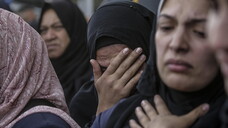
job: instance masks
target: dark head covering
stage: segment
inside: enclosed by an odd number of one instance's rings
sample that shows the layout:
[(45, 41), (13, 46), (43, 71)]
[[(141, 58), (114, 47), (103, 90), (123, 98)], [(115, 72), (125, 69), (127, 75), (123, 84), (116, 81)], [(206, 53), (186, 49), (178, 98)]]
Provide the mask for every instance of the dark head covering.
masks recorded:
[[(40, 26), (44, 12), (50, 8), (54, 9), (61, 21), (69, 36), (71, 40), (70, 44), (69, 45), (66, 49), (62, 56), (59, 56), (61, 57), (55, 59), (51, 59), (51, 61), (63, 87), (66, 98), (68, 104), (73, 96), (85, 82), (89, 80), (92, 74), (89, 62), (89, 57), (87, 48), (86, 43), (86, 34), (87, 24), (85, 19), (78, 7), (69, 0), (52, 0), (50, 1), (45, 3), (43, 8), (42, 11), (40, 20), (39, 25)], [(40, 28), (39, 31), (40, 33)]]
[[(96, 54), (95, 55), (96, 50), (102, 47), (118, 43), (124, 44), (133, 49), (137, 47), (142, 47), (143, 50), (146, 56), (149, 56), (149, 42), (150, 34), (153, 28), (152, 27), (153, 21), (156, 17), (154, 14), (144, 7), (136, 3), (130, 2), (116, 2), (114, 3), (107, 4), (97, 9), (92, 17), (89, 22), (88, 27), (88, 44), (90, 48), (90, 54), (91, 58), (95, 58)], [(74, 97), (70, 107), (71, 115), (80, 126), (82, 127), (87, 123), (91, 121), (93, 116), (95, 116), (97, 108), (98, 103), (97, 94), (93, 81), (83, 86), (79, 91)]]
[(92, 17), (91, 18), (88, 25), (88, 45), (90, 49), (90, 56), (91, 58), (95, 58), (96, 54), (95, 55), (95, 50), (101, 47), (107, 46), (113, 44), (115, 44), (115, 40), (112, 44), (112, 42), (107, 42), (105, 45), (104, 42), (102, 44), (96, 43), (99, 38), (106, 37), (113, 38), (122, 44), (126, 44), (129, 48), (134, 49), (138, 47), (142, 47), (144, 53), (148, 58), (149, 54), (149, 39), (152, 28), (152, 21), (154, 17), (153, 13), (149, 11), (149, 10), (142, 6), (133, 2), (130, 2), (126, 1), (124, 2), (115, 2), (102, 6), (98, 9), (96, 11)]
[[(162, 81), (159, 76), (157, 69), (156, 62), (156, 54), (155, 43), (151, 43), (150, 51), (151, 53), (148, 61), (147, 66), (137, 86), (138, 92), (128, 98), (123, 100), (111, 109), (104, 113), (112, 113), (105, 118), (109, 121), (106, 122), (105, 127), (110, 127), (117, 128), (129, 126), (128, 122), (131, 118), (137, 120), (135, 113), (135, 108), (141, 105), (141, 100), (147, 99), (154, 106), (153, 98), (155, 94), (159, 94), (163, 98), (169, 109), (173, 114), (178, 115), (182, 115), (187, 113), (203, 103), (207, 103), (210, 105), (210, 109), (208, 113), (204, 116), (200, 117), (190, 128), (216, 128), (220, 127), (219, 114), (222, 105), (225, 100), (225, 93), (223, 87), (224, 84), (222, 76), (220, 72), (218, 74), (212, 81), (208, 86), (201, 90), (194, 92), (185, 92), (177, 91), (167, 87)], [(152, 33), (152, 42), (154, 42), (154, 37), (155, 33)], [(102, 117), (98, 117), (97, 119), (102, 119)]]

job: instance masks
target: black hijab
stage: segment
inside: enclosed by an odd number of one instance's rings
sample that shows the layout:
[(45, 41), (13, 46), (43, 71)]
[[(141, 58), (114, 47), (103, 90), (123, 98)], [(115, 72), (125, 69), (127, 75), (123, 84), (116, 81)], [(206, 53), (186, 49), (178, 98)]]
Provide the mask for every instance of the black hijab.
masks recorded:
[[(70, 44), (69, 45), (66, 49), (64, 53), (58, 58), (54, 59), (50, 59), (56, 72), (64, 90), (65, 95), (67, 103), (68, 104), (70, 103), (71, 99), (73, 96), (85, 82), (89, 80), (92, 74), (92, 71), (89, 62), (89, 57), (88, 50), (86, 44), (86, 34), (87, 24), (85, 19), (82, 13), (76, 5), (74, 4), (69, 0), (53, 0), (45, 3), (41, 13), (41, 17), (39, 23), (39, 29), (41, 23), (44, 12), (50, 8), (54, 9), (62, 23), (68, 34), (71, 40)], [(39, 31), (40, 33), (40, 28)]]
[(134, 49), (140, 46), (143, 50), (144, 53), (148, 58), (149, 54), (149, 40), (151, 29), (151, 24), (154, 17), (152, 12), (149, 11), (149, 10), (142, 6), (133, 2), (130, 2), (126, 1), (124, 2), (113, 2), (100, 7), (94, 14), (91, 18), (88, 25), (88, 44), (91, 58), (95, 58), (96, 54), (95, 53), (98, 48), (106, 46), (111, 44), (112, 43), (108, 42), (105, 44), (96, 44), (97, 40), (101, 38), (102, 37), (106, 37), (113, 38), (128, 46), (129, 48)]
[[(95, 59), (96, 55), (96, 49), (113, 44), (124, 44), (133, 49), (138, 47), (142, 47), (145, 55), (149, 57), (149, 45), (150, 35), (152, 28), (152, 22), (155, 17), (155, 15), (144, 7), (138, 4), (131, 2), (117, 2), (113, 3), (107, 4), (97, 9), (91, 18), (88, 25), (88, 45), (90, 49), (90, 57)], [(70, 106), (71, 115), (79, 125), (83, 127), (87, 123), (91, 121), (93, 116), (95, 116), (98, 104), (98, 100), (96, 90), (93, 81), (91, 81), (83, 86), (79, 91), (74, 97)]]
[(198, 119), (190, 128), (218, 128), (221, 124), (219, 120), (219, 112), (223, 103), (224, 103), (225, 99), (224, 85), (222, 76), (220, 72), (218, 74), (207, 87), (199, 91), (187, 93), (185, 92), (177, 91), (167, 87), (162, 81), (159, 76), (157, 69), (156, 62), (156, 51), (155, 47), (154, 38), (155, 33), (152, 33), (152, 41), (150, 49), (151, 51), (150, 57), (147, 63), (147, 66), (137, 86), (137, 93), (121, 102), (115, 106), (113, 111), (111, 115), (108, 120), (106, 127), (120, 128), (125, 127), (129, 127), (128, 123), (131, 118), (137, 120), (135, 113), (135, 108), (141, 105), (141, 100), (147, 99), (154, 106), (153, 98), (155, 94), (160, 94), (163, 99), (172, 113), (176, 115), (181, 115), (185, 114), (189, 112), (199, 105), (203, 103), (207, 103), (210, 105), (210, 109), (208, 113), (204, 116)]

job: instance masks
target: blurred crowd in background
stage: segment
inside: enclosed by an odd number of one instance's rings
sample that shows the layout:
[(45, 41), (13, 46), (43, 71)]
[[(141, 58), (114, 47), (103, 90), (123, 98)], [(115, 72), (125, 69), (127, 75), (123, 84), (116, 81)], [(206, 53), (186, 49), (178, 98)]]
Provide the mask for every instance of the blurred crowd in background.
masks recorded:
[[(15, 13), (19, 15), (20, 16), (34, 28), (37, 29), (37, 24), (40, 14), (42, 6), (45, 0), (0, 0), (0, 7)], [(80, 8), (87, 20), (88, 20), (96, 9), (98, 7), (102, 4), (110, 2), (119, 1), (131, 1), (142, 4), (143, 5), (149, 8), (149, 9), (152, 8), (153, 4), (152, 3), (153, 0), (70, 0), (77, 4), (79, 8)], [(50, 1), (52, 0), (48, 0), (46, 1)]]

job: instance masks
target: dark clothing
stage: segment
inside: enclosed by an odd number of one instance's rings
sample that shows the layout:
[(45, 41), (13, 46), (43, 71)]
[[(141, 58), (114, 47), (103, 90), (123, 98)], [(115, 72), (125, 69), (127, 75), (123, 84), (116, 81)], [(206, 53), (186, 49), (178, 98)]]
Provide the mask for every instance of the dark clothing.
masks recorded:
[(89, 56), (86, 41), (86, 34), (87, 24), (85, 19), (78, 7), (69, 0), (54, 0), (44, 4), (44, 6), (42, 10), (40, 22), (39, 21), (39, 26), (40, 26), (44, 12), (50, 8), (54, 9), (62, 23), (68, 34), (71, 40), (69, 45), (66, 49), (63, 55), (56, 59), (51, 59), (52, 64), (55, 70), (63, 88), (68, 106), (71, 100), (74, 95), (86, 81), (90, 80), (90, 78), (92, 75), (92, 70), (89, 61)]
[(220, 128), (228, 128), (228, 96), (221, 112), (221, 119), (222, 127)]
[[(150, 34), (152, 30), (152, 26), (155, 15), (144, 7), (138, 4), (131, 2), (115, 2), (117, 3), (112, 3), (102, 6), (96, 10), (94, 14), (91, 18), (88, 25), (88, 43), (90, 50), (90, 58), (96, 58), (96, 50), (103, 47), (114, 44), (124, 44), (130, 48), (133, 49), (140, 47), (143, 49), (144, 54), (148, 57), (149, 55)], [(95, 115), (98, 103), (98, 98), (95, 87), (93, 81), (92, 81), (85, 85), (84, 85), (74, 97), (72, 100), (70, 107), (70, 111), (73, 118), (82, 128), (85, 124), (91, 121)]]
[(98, 98), (96, 89), (94, 83), (94, 81), (90, 81), (86, 83), (85, 83), (75, 96), (74, 96), (70, 105), (70, 110), (71, 116), (81, 127), (88, 123), (89, 123), (95, 118), (98, 102)]
[(40, 113), (35, 113), (27, 116), (18, 121), (12, 128), (71, 128), (68, 123), (58, 116), (54, 114), (46, 112), (38, 112)]

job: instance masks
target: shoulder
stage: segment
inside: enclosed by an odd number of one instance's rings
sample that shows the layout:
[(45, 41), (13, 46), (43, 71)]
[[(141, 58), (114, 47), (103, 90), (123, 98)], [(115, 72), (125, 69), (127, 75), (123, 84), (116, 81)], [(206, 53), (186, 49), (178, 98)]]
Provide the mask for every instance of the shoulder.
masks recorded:
[(70, 125), (61, 118), (58, 116), (54, 114), (47, 112), (37, 112), (39, 113), (34, 113), (23, 118), (16, 123), (12, 128), (54, 128), (52, 127), (57, 128), (70, 128)]

